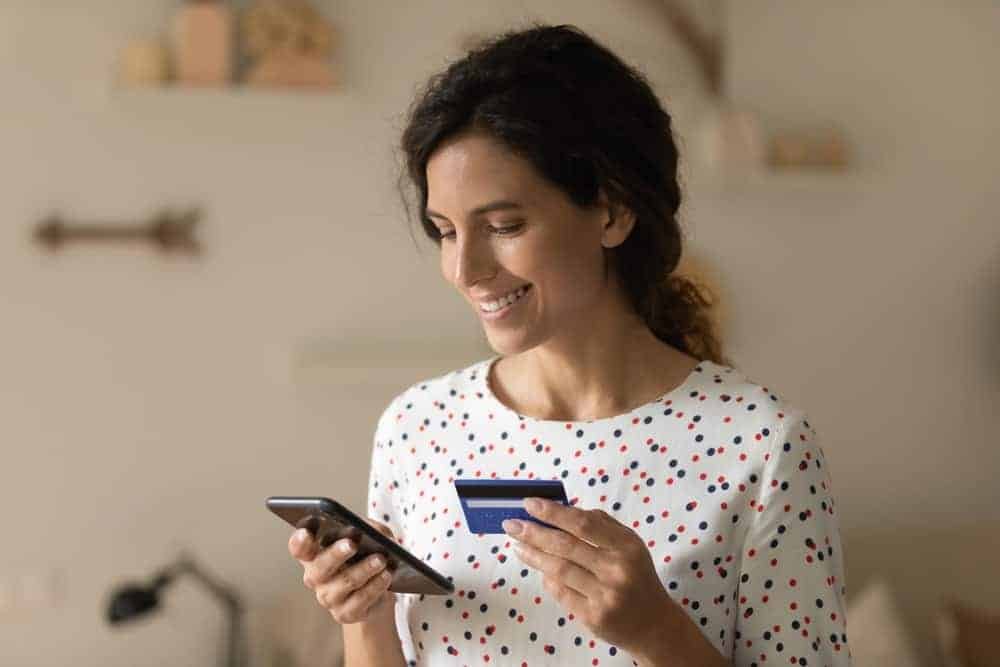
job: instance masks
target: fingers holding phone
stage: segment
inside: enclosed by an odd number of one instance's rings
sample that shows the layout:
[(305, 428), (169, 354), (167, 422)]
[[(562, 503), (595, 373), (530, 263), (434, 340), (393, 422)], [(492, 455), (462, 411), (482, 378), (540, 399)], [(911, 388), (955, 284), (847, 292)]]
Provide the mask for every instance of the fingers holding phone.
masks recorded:
[(296, 529), (305, 528), (319, 544), (306, 543), (300, 546), (289, 541), (289, 551), (294, 555), (298, 554), (300, 561), (310, 562), (334, 542), (345, 538), (355, 543), (355, 553), (339, 565), (344, 568), (377, 552), (387, 559), (387, 568), (391, 573), (389, 590), (394, 594), (403, 593), (437, 595), (448, 595), (454, 593), (455, 587), (452, 579), (437, 571), (402, 546), (388, 526), (377, 521), (355, 513), (337, 501), (323, 496), (270, 496), (264, 502), (268, 510)]
[[(306, 529), (298, 529), (293, 533), (288, 545), (290, 554), (303, 565), (303, 584), (314, 592), (320, 605), (327, 609), (338, 623), (353, 623), (368, 620), (375, 615), (392, 615), (395, 594), (387, 590), (392, 578), (383, 554), (373, 554), (357, 562), (347, 563), (355, 554), (357, 547), (350, 538), (342, 538), (324, 549)], [(392, 532), (387, 526), (366, 517), (367, 522), (388, 537), (393, 538)]]

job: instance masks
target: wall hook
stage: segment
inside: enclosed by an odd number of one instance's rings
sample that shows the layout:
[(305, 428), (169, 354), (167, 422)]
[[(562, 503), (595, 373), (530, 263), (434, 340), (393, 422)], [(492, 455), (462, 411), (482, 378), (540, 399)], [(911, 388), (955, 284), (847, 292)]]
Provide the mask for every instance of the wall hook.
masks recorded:
[(70, 241), (141, 242), (151, 242), (164, 252), (185, 252), (189, 254), (199, 254), (201, 249), (194, 235), (194, 229), (201, 217), (201, 209), (194, 208), (179, 214), (166, 209), (154, 215), (146, 222), (133, 225), (119, 225), (99, 223), (70, 223), (55, 213), (37, 224), (34, 233), (35, 240), (54, 252)]

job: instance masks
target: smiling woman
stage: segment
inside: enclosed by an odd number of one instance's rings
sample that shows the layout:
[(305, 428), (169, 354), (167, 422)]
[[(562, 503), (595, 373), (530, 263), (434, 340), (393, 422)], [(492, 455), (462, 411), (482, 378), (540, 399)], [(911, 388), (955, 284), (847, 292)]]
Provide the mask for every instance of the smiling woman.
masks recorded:
[[(658, 339), (691, 356), (726, 362), (708, 314), (711, 296), (675, 272), (681, 257), (681, 229), (676, 216), (682, 200), (676, 173), (678, 156), (671, 132), (671, 120), (642, 75), (573, 26), (538, 27), (490, 40), (433, 78), (415, 101), (401, 142), (406, 164), (399, 185), (408, 207), (407, 184), (415, 186), (417, 216), (427, 237), (443, 247), (443, 266), (453, 279), (468, 279), (455, 273), (467, 267), (445, 261), (459, 259), (459, 228), (467, 227), (469, 244), (461, 248), (471, 254), (480, 249), (474, 241), (485, 236), (497, 243), (512, 236), (531, 243), (540, 229), (549, 232), (544, 240), (555, 243), (571, 240), (592, 249), (594, 238), (585, 232), (607, 232), (598, 247), (600, 272), (614, 272), (616, 294)], [(490, 295), (509, 286), (498, 281), (515, 277), (502, 275), (485, 289)], [(565, 251), (572, 262), (581, 256)]]
[[(677, 214), (681, 201), (671, 119), (641, 74), (573, 26), (538, 26), (490, 39), (432, 78), (412, 106), (402, 140), (405, 182), (416, 190), (418, 220), (439, 251), (441, 277), (473, 308), (497, 356), (416, 384), (394, 397), (376, 425), (369, 481), (368, 516), (456, 585), (451, 597), (397, 595), (395, 611), (383, 603), (366, 617), (359, 601), (345, 630), (348, 664), (446, 664), (755, 665), (760, 663), (849, 666), (844, 603), (844, 570), (832, 485), (817, 434), (804, 412), (739, 372), (724, 357), (709, 314), (711, 301), (693, 282), (675, 273), (683, 251)], [(547, 523), (509, 523), (508, 534), (473, 534), (458, 521), (463, 509), (450, 483), (461, 480), (560, 480), (571, 503), (530, 510)]]

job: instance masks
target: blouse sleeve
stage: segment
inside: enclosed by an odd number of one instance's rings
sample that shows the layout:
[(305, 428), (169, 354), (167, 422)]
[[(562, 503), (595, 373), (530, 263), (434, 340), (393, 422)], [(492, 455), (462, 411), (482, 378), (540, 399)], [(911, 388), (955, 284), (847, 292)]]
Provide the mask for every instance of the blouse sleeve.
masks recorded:
[(402, 543), (404, 535), (404, 516), (406, 501), (404, 493), (405, 485), (405, 471), (401, 458), (403, 451), (403, 444), (396, 426), (400, 406), (401, 396), (396, 396), (378, 419), (373, 440), (368, 481), (367, 516), (389, 526), (398, 542)]
[(765, 459), (761, 473), (759, 497), (750, 506), (754, 516), (747, 530), (741, 561), (733, 665), (740, 667), (771, 664), (828, 667), (849, 667), (852, 661), (847, 642), (844, 595), (846, 584), (840, 535), (828, 468), (815, 431), (803, 412), (788, 413)]

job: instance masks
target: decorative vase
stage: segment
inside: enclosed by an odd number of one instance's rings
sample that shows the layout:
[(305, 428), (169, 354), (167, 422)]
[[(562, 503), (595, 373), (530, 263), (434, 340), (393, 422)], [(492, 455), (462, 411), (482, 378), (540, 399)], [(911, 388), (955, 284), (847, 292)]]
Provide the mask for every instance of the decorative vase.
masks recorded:
[(233, 18), (229, 7), (219, 0), (190, 0), (178, 10), (174, 18), (172, 36), (175, 78), (178, 83), (193, 85), (227, 85), (231, 79), (232, 73)]
[(169, 51), (160, 39), (137, 39), (127, 44), (123, 49), (120, 56), (118, 79), (120, 84), (127, 87), (142, 86), (155, 86), (164, 84), (169, 78), (170, 74), (169, 59)]

